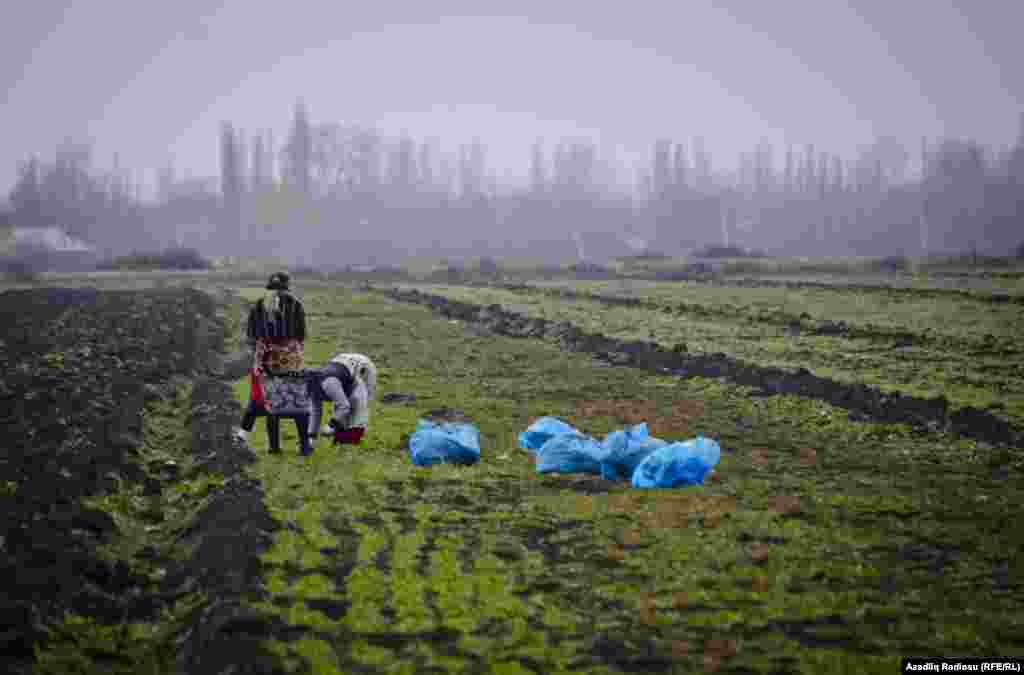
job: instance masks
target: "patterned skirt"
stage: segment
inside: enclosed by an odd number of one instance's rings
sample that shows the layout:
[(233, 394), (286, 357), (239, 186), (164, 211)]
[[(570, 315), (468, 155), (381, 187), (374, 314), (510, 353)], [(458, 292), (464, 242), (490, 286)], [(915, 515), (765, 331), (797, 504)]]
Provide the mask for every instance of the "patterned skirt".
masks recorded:
[(255, 352), (254, 369), (260, 372), (271, 371), (289, 371), (302, 370), (304, 366), (304, 345), (302, 341), (294, 338), (265, 338), (257, 340)]
[(270, 415), (282, 416), (310, 415), (313, 410), (313, 404), (306, 378), (301, 373), (293, 376), (278, 375), (265, 378), (262, 383), (265, 392), (266, 410)]

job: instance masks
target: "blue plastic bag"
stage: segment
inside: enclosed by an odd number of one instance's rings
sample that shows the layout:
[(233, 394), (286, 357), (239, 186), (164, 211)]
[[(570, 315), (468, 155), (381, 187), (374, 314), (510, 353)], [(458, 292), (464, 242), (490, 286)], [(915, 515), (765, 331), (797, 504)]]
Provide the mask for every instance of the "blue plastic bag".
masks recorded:
[(600, 444), (594, 439), (579, 433), (563, 433), (551, 436), (536, 453), (536, 466), (538, 473), (586, 473), (599, 474), (601, 470), (601, 458), (603, 454)]
[(468, 465), (477, 463), (480, 458), (479, 431), (474, 425), (465, 423), (435, 423), (421, 418), (417, 425), (417, 429), (411, 436), (409, 442), (410, 453), (413, 463), (419, 466), (429, 466), (440, 463), (448, 463)]
[(555, 417), (543, 417), (536, 420), (523, 432), (519, 434), (520, 448), (536, 452), (553, 436), (561, 434), (573, 434), (580, 435), (579, 431), (567, 423)]
[(636, 468), (644, 459), (658, 448), (667, 445), (666, 441), (649, 436), (646, 423), (642, 423), (633, 427), (613, 432), (607, 436), (603, 444), (604, 455), (601, 462), (601, 474), (604, 479), (616, 481), (621, 480), (629, 480)]
[(685, 442), (668, 444), (656, 449), (637, 466), (632, 476), (632, 486), (636, 488), (667, 488), (690, 485), (702, 485), (706, 476), (719, 461), (721, 451), (717, 441), (700, 436)]

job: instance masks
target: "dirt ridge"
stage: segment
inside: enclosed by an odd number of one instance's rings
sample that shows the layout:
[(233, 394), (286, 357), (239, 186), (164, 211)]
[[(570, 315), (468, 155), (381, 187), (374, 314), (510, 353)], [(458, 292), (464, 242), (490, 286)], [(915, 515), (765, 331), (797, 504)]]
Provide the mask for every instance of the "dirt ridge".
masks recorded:
[(384, 288), (373, 289), (399, 301), (425, 305), (444, 316), (482, 325), (493, 332), (509, 336), (557, 339), (564, 348), (592, 354), (615, 365), (627, 365), (679, 376), (722, 377), (739, 384), (758, 388), (764, 395), (787, 394), (822, 400), (849, 411), (860, 421), (909, 424), (916, 428), (947, 432), (995, 445), (1017, 447), (1024, 445), (1024, 432), (986, 411), (971, 407), (951, 411), (949, 401), (943, 396), (927, 399), (887, 392), (862, 384), (846, 384), (818, 376), (803, 368), (793, 372), (741, 362), (722, 353), (696, 354), (670, 350), (647, 341), (625, 341), (599, 334), (586, 333), (569, 322), (532, 318), (505, 309), (497, 304), (485, 306), (453, 300), (414, 289)]
[(502, 284), (494, 287), (517, 293), (535, 293), (568, 299), (592, 301), (609, 306), (648, 309), (661, 312), (773, 324), (815, 335), (893, 342), (899, 346), (920, 345), (953, 347), (963, 351), (999, 349), (1001, 354), (1008, 356), (1018, 355), (1022, 352), (1015, 347), (1016, 342), (987, 334), (979, 340), (967, 340), (954, 337), (892, 329), (868, 324), (864, 326), (852, 325), (843, 320), (817, 319), (805, 313), (799, 315), (780, 311), (751, 313), (687, 302), (662, 302), (634, 297), (621, 297), (588, 292), (554, 288), (550, 289), (523, 284)]
[[(230, 671), (269, 674), (283, 672), (282, 660), (261, 645), (266, 638), (288, 632), (281, 619), (265, 611), (254, 609), (247, 604), (269, 598), (262, 583), (264, 566), (259, 555), (270, 549), (274, 533), (283, 526), (269, 512), (260, 482), (246, 475), (245, 467), (257, 461), (255, 453), (243, 442), (231, 435), (240, 413), (230, 382), (244, 374), (246, 354), (225, 352), (229, 329), (225, 322), (220, 324), (221, 349), (215, 354), (209, 375), (195, 381), (190, 408), (191, 452), (198, 461), (197, 473), (216, 473), (226, 478), (224, 484), (212, 492), (206, 505), (178, 530), (175, 544), (190, 549), (190, 556), (170, 568), (162, 590), (167, 593), (181, 593), (190, 588), (201, 588), (206, 600), (192, 611), (177, 633), (177, 671), (183, 675), (210, 675)], [(238, 309), (235, 295), (226, 292), (222, 297), (204, 296), (225, 315)]]
[(177, 633), (177, 669), (181, 674), (220, 673), (225, 667), (244, 665), (249, 673), (279, 673), (280, 660), (260, 646), (261, 640), (279, 629), (279, 620), (268, 614), (246, 607), (246, 602), (266, 598), (261, 581), (263, 569), (259, 555), (271, 547), (273, 533), (282, 526), (272, 518), (264, 502), (261, 484), (245, 475), (244, 466), (256, 461), (255, 453), (244, 444), (230, 435), (231, 425), (237, 422), (237, 404), (230, 386), (222, 380), (206, 377), (195, 382), (193, 389), (190, 424), (192, 436), (191, 453), (200, 461), (196, 472), (221, 474), (226, 480), (222, 486), (212, 491), (205, 506), (178, 529), (175, 544), (191, 551), (190, 555), (170, 567), (162, 590), (171, 595), (183, 593), (190, 589), (201, 589), (206, 600), (192, 611)]

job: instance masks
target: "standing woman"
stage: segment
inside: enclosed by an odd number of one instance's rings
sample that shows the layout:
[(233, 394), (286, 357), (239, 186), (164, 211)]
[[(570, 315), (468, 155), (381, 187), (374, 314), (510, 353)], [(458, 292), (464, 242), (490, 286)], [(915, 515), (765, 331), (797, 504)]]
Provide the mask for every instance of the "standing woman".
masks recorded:
[[(304, 365), (304, 342), (306, 334), (306, 318), (303, 304), (290, 290), (290, 276), (285, 272), (278, 272), (270, 276), (266, 287), (267, 293), (250, 309), (247, 325), (247, 335), (250, 346), (254, 350), (253, 381), (255, 386), (266, 373), (303, 370)], [(264, 405), (253, 396), (240, 426), (239, 436), (243, 439), (253, 427), (257, 416), (266, 412)], [(271, 452), (280, 452), (279, 441), (279, 418), (270, 414), (267, 421)], [(311, 449), (307, 432), (308, 420), (296, 419), (303, 454), (308, 454)]]
[(304, 342), (306, 335), (306, 321), (303, 303), (290, 290), (290, 276), (285, 272), (277, 272), (270, 277), (266, 286), (267, 292), (253, 307), (249, 313), (247, 331), (248, 340), (255, 353), (254, 369), (260, 374), (271, 371), (301, 370), (304, 366)]

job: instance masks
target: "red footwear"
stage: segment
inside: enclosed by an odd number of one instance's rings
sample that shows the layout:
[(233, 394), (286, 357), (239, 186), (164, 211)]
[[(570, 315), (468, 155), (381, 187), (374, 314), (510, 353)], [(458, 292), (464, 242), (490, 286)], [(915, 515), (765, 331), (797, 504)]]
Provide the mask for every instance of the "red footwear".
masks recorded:
[(358, 445), (360, 442), (365, 430), (361, 428), (351, 428), (353, 429), (336, 430), (334, 434), (334, 440), (335, 444), (347, 444)]

